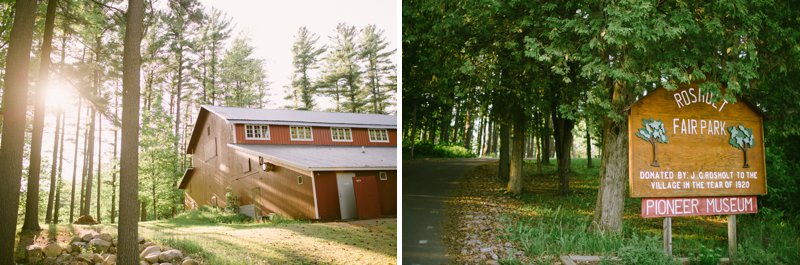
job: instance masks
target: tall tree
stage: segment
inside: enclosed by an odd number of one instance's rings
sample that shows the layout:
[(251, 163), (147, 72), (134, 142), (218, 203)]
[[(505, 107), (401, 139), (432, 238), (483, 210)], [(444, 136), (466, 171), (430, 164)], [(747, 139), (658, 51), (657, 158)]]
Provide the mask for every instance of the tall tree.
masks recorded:
[(264, 100), (266, 85), (264, 68), (262, 59), (254, 58), (254, 47), (251, 46), (246, 38), (241, 37), (234, 40), (231, 48), (227, 52), (221, 64), (221, 87), (224, 92), (224, 97), (223, 101), (226, 106), (253, 107), (257, 107), (263, 104)]
[(139, 126), (140, 78), (141, 56), (140, 52), (143, 29), (144, 5), (143, 0), (129, 0), (126, 15), (126, 21), (123, 57), (123, 100), (120, 169), (120, 215), (118, 229), (119, 236), (117, 250), (119, 264), (133, 265), (138, 263), (138, 216), (139, 212), (138, 205), (138, 142)]
[[(39, 184), (41, 168), (42, 146), (42, 141), (44, 126), (45, 106), (44, 102), (45, 98), (45, 91), (49, 82), (48, 78), (51, 64), (50, 55), (52, 48), (52, 43), (56, 4), (56, 0), (49, 0), (47, 6), (43, 39), (41, 50), (41, 57), (38, 78), (36, 88), (32, 138), (31, 141), (31, 152), (29, 168), (28, 185), (26, 204), (25, 219), (22, 228), (23, 231), (37, 231), (41, 230), (39, 223)], [(53, 186), (51, 182), (51, 191)]]
[(50, 177), (50, 185), (46, 213), (45, 224), (51, 224), (53, 212), (53, 206), (54, 200), (56, 193), (56, 188), (58, 184), (56, 180), (58, 160), (57, 159), (60, 146), (59, 137), (61, 133), (60, 128), (61, 130), (62, 117), (61, 113), (57, 113), (56, 126), (55, 124), (56, 129), (54, 134), (53, 147), (51, 168)]
[[(337, 112), (342, 108), (348, 112), (361, 112), (367, 103), (365, 91), (361, 88), (361, 78), (362, 72), (358, 64), (358, 57), (359, 53), (356, 41), (356, 30), (354, 26), (349, 26), (343, 23), (339, 23), (336, 29), (337, 35), (332, 38), (334, 44), (326, 58), (326, 63), (322, 80), (319, 86), (322, 88), (321, 93), (335, 98), (337, 105)], [(340, 99), (344, 100), (339, 107)]]
[(396, 90), (396, 86), (391, 78), (395, 74), (395, 66), (391, 58), (394, 54), (394, 50), (388, 50), (388, 44), (383, 36), (384, 31), (376, 29), (375, 25), (367, 25), (362, 31), (362, 43), (360, 47), (360, 58), (364, 61), (365, 67), (364, 73), (366, 80), (365, 85), (369, 91), (369, 101), (372, 106), (372, 113), (385, 113), (387, 102), (390, 96), (389, 92)]
[(313, 33), (310, 33), (305, 26), (299, 28), (292, 49), (293, 57), (294, 73), (292, 79), (292, 86), (294, 90), (294, 94), (298, 94), (304, 106), (297, 108), (303, 110), (313, 110), (315, 105), (313, 97), (315, 93), (315, 89), (312, 80), (310, 76), (310, 72), (318, 69), (318, 57), (327, 50), (325, 46), (317, 47), (317, 43), (320, 38)]
[(18, 0), (15, 7), (14, 20), (10, 35), (3, 93), (3, 125), (0, 143), (0, 264), (14, 264), (14, 246), (17, 216), (19, 208), (19, 203), (25, 130), (28, 86), (28, 73), (34, 23), (36, 16), (36, 0)]
[(75, 125), (75, 136), (74, 141), (75, 141), (73, 161), (72, 163), (73, 165), (71, 187), (71, 192), (69, 221), (71, 224), (74, 220), (75, 204), (75, 196), (77, 179), (77, 167), (79, 144), (80, 135), (81, 117), (81, 107), (83, 100), (79, 97), (76, 114), (77, 118)]
[(65, 120), (64, 113), (60, 112), (62, 117), (61, 122), (59, 146), (60, 146), (59, 151), (58, 159), (53, 161), (58, 161), (57, 176), (57, 183), (55, 197), (55, 204), (53, 210), (53, 224), (58, 224), (59, 220), (61, 205), (61, 192), (63, 188), (63, 177), (62, 179), (64, 145), (65, 129)]
[(226, 17), (220, 10), (212, 7), (210, 14), (206, 15), (201, 23), (203, 24), (203, 37), (200, 45), (202, 50), (200, 54), (202, 62), (202, 75), (201, 82), (203, 89), (202, 100), (203, 104), (210, 104), (214, 105), (220, 92), (217, 86), (219, 79), (218, 70), (220, 62), (221, 52), (225, 41), (230, 38), (232, 29), (231, 26), (231, 19)]

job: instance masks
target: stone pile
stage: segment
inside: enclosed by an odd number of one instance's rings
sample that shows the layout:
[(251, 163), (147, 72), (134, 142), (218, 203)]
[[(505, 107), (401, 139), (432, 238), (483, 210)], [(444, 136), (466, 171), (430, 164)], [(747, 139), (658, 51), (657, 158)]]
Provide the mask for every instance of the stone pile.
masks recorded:
[[(69, 244), (65, 244), (54, 242), (49, 242), (46, 246), (36, 245), (30, 245), (26, 247), (26, 254), (25, 261), (29, 264), (59, 264), (82, 265), (109, 265), (116, 264), (116, 250), (117, 240), (107, 233), (100, 233), (93, 231), (83, 231), (74, 236)], [(201, 263), (189, 257), (185, 257), (181, 251), (174, 249), (166, 248), (162, 248), (151, 241), (147, 241), (143, 238), (139, 236), (140, 265), (197, 265)]]

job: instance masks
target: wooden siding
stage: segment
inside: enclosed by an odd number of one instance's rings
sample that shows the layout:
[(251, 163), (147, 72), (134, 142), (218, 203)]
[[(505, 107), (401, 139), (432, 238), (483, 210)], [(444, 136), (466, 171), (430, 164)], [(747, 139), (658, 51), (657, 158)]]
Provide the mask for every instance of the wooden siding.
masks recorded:
[[(236, 151), (226, 145), (233, 142), (232, 126), (216, 115), (208, 115), (206, 120), (197, 122), (198, 126), (203, 126), (198, 142), (198, 146), (192, 158), (195, 171), (185, 190), (185, 207), (189, 209), (205, 205), (212, 205), (216, 198), (217, 206), (223, 207), (227, 205), (225, 196), (226, 188), (230, 187), (239, 198), (240, 205), (255, 203), (263, 214), (274, 212), (296, 219), (312, 219), (316, 218), (311, 177), (299, 173), (283, 167), (275, 166), (271, 172), (263, 172), (257, 164), (257, 158), (244, 153)], [(260, 188), (260, 196), (254, 201), (251, 192), (253, 188)], [(297, 183), (297, 176), (302, 176), (304, 180), (302, 185)], [(250, 170), (245, 169), (249, 164)]]
[(249, 140), (245, 138), (245, 124), (236, 124), (236, 143), (247, 144), (281, 144), (285, 145), (290, 144), (313, 145), (328, 145), (351, 146), (397, 146), (396, 134), (396, 130), (392, 129), (387, 129), (389, 138), (389, 142), (369, 142), (368, 129), (364, 128), (351, 128), (352, 138), (352, 142), (336, 142), (332, 140), (330, 132), (330, 127), (312, 127), (313, 137), (313, 141), (291, 141), (289, 126), (285, 125), (269, 125), (270, 135), (270, 140)]

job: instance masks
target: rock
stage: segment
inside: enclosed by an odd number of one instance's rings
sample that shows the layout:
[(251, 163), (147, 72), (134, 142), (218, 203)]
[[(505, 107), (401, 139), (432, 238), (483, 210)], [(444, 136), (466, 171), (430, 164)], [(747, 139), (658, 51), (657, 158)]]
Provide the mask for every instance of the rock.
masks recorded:
[(145, 238), (141, 236), (138, 236), (138, 241), (136, 241), (140, 244), (144, 243), (145, 242)]
[(35, 263), (42, 260), (43, 256), (43, 254), (42, 247), (37, 245), (30, 245), (26, 247), (26, 255), (28, 262), (33, 263)]
[(116, 249), (117, 248), (113, 246), (108, 249), (108, 253), (112, 254), (116, 254), (117, 253)]
[(96, 263), (100, 263), (104, 262), (104, 258), (99, 254), (95, 253), (96, 254), (92, 254), (90, 257), (91, 262)]
[(90, 265), (86, 262), (82, 261), (79, 261), (71, 263), (71, 265)]
[(158, 265), (172, 265), (172, 263), (161, 263)]
[(112, 246), (117, 246), (118, 241), (116, 240), (118, 239), (114, 238), (110, 241), (112, 244)]
[(97, 239), (92, 239), (89, 243), (90, 247), (94, 248), (95, 252), (104, 252), (108, 250), (108, 249), (111, 245), (111, 243), (102, 239), (96, 238)]
[(142, 259), (150, 263), (155, 263), (159, 261), (159, 256), (160, 252), (155, 252), (147, 255)]
[(80, 235), (81, 241), (88, 242), (94, 238), (95, 233), (87, 231), (82, 231)]
[(492, 251), (492, 248), (488, 247), (484, 247), (486, 248), (480, 248), (480, 252), (484, 253)]
[(159, 260), (162, 262), (173, 262), (181, 260), (183, 258), (183, 254), (178, 250), (172, 249), (171, 250), (167, 250), (159, 254)]
[(103, 240), (108, 242), (112, 242), (113, 239), (111, 235), (107, 233), (102, 233), (98, 235), (98, 239), (99, 238)]
[(111, 265), (116, 264), (116, 256), (114, 255), (108, 255), (103, 262), (103, 265)]
[(63, 249), (56, 243), (51, 243), (49, 244), (43, 248), (44, 255), (47, 257), (55, 257), (60, 255)]
[(491, 256), (492, 260), (497, 260), (499, 259), (498, 255), (494, 254), (496, 253), (491, 253)]
[(152, 253), (160, 253), (160, 247), (158, 246), (152, 245), (154, 246), (149, 246), (144, 249), (140, 254), (140, 258), (143, 258)]
[(82, 215), (84, 216), (80, 216), (74, 223), (74, 224), (91, 225), (95, 225), (99, 223), (89, 215)]
[(196, 261), (190, 258), (188, 258), (184, 260), (180, 265), (199, 265), (199, 262)]
[(86, 248), (86, 243), (84, 242), (74, 242), (70, 244), (70, 252), (77, 253), (83, 251), (81, 250)]
[(140, 265), (151, 265), (149, 263), (143, 260), (141, 260), (140, 263)]

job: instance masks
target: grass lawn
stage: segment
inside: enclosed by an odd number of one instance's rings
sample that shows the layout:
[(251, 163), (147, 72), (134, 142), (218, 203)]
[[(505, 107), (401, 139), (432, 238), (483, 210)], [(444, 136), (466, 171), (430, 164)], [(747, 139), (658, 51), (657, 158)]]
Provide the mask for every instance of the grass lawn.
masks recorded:
[[(495, 240), (512, 243), (515, 248), (524, 252), (524, 262), (553, 264), (560, 255), (572, 254), (583, 255), (625, 255), (643, 248), (660, 249), (663, 218), (640, 218), (641, 199), (626, 197), (625, 202), (623, 233), (619, 235), (594, 233), (587, 229), (592, 221), (599, 184), (599, 161), (595, 161), (595, 167), (587, 169), (585, 159), (574, 159), (572, 163), (574, 172), (570, 180), (570, 193), (567, 197), (558, 194), (558, 181), (555, 171), (555, 159), (548, 165), (539, 166), (531, 161), (526, 161), (524, 193), (518, 196), (503, 195), (505, 184), (497, 181), (496, 163), (479, 167), (468, 181), (463, 181), (460, 195), (453, 207), (473, 207), (480, 204), (493, 204), (492, 208), (499, 209), (500, 232)], [(759, 215), (740, 215), (738, 224), (740, 261), (750, 264), (761, 261), (765, 264), (790, 264), (800, 259), (800, 235), (797, 224), (789, 224), (769, 209), (760, 209)], [(685, 257), (727, 257), (727, 217), (723, 216), (673, 217), (673, 255)], [(515, 264), (521, 262), (517, 257), (501, 257), (500, 263)], [(462, 220), (460, 216), (453, 216), (452, 220)], [(477, 198), (487, 201), (476, 203)]]
[[(357, 221), (316, 223), (295, 221), (281, 221), (270, 223), (221, 224), (213, 222), (216, 213), (193, 211), (180, 215), (174, 219), (143, 222), (139, 223), (139, 234), (160, 245), (179, 249), (206, 264), (396, 264), (396, 219), (361, 220)], [(116, 237), (117, 227), (113, 225), (102, 224), (93, 226), (67, 225), (57, 225), (57, 231), (66, 237), (62, 242), (69, 240), (68, 232), (77, 229), (91, 229), (109, 233)], [(43, 230), (43, 234), (51, 234), (54, 228)]]

